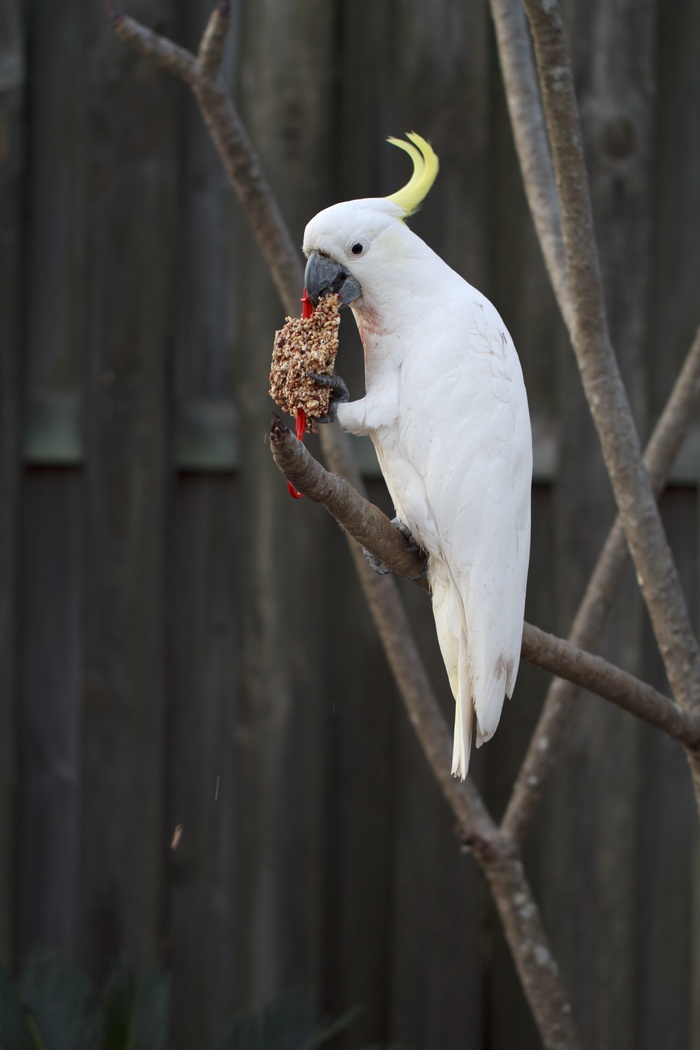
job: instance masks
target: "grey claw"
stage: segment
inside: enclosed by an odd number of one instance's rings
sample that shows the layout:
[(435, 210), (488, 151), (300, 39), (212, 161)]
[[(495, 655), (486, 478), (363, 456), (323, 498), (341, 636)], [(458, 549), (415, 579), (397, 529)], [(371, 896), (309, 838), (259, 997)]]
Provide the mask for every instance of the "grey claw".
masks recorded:
[(337, 405), (346, 403), (350, 400), (350, 396), (347, 386), (341, 377), (334, 375), (317, 374), (310, 372), (305, 372), (306, 376), (312, 379), (322, 386), (330, 390), (331, 394), (329, 404), (329, 410), (326, 416), (320, 417), (315, 420), (316, 423), (322, 423), (335, 422), (337, 419)]
[(422, 580), (426, 577), (428, 569), (428, 562), (427, 557), (422, 567), (420, 572), (415, 575), (408, 577), (411, 581), (415, 582)]
[(390, 574), (393, 571), (378, 558), (365, 548), (362, 548), (364, 554), (371, 569), (376, 573), (382, 575)]
[(409, 528), (399, 517), (392, 519), (392, 523), (410, 544), (406, 549), (409, 552), (417, 551), (422, 549), (416, 540)]
[[(423, 564), (419, 573), (414, 576), (408, 577), (413, 581), (418, 581), (424, 579), (427, 573), (428, 563), (428, 555), (416, 540), (408, 527), (399, 517), (392, 519), (392, 523), (410, 544), (406, 549), (407, 552), (413, 552), (418, 551), (423, 560)], [(377, 573), (383, 575), (390, 573), (393, 571), (374, 555), (365, 548), (363, 548), (363, 552), (371, 568)]]
[(418, 581), (424, 579), (427, 574), (428, 562), (428, 556), (426, 552), (417, 541), (409, 528), (399, 517), (392, 519), (392, 523), (409, 543), (406, 548), (407, 552), (418, 552), (423, 559), (423, 564), (420, 572), (416, 575), (409, 577), (412, 581)]

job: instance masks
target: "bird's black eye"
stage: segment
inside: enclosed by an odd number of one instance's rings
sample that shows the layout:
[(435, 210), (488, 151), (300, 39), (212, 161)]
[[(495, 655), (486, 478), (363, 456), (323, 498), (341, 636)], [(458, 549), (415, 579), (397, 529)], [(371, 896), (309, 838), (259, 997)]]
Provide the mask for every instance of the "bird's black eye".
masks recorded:
[(364, 255), (368, 250), (371, 242), (363, 236), (356, 237), (348, 240), (345, 251), (346, 251), (347, 255), (352, 255), (358, 258)]

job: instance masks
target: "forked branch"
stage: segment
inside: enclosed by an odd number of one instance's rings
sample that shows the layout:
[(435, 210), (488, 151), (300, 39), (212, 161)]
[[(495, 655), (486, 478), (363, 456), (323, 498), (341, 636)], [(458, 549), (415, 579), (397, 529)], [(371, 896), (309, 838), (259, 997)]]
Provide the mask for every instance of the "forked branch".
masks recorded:
[[(542, 712), (514, 786), (502, 825), (521, 844), (531, 824), (546, 783), (558, 761), (574, 709), (573, 702), (579, 688), (571, 681), (555, 678), (549, 687)], [(645, 452), (645, 461), (656, 496), (660, 494), (686, 435), (700, 412), (700, 328), (669, 400), (659, 420)], [(619, 515), (604, 545), (574, 620), (568, 641), (579, 647), (593, 651), (599, 641), (628, 557), (628, 550)]]
[[(588, 308), (581, 295), (582, 280), (578, 279), (576, 303), (572, 298), (562, 232), (559, 200), (531, 44), (521, 4), (515, 0), (490, 0), (510, 117), (526, 195), (555, 293), (572, 338), (576, 340), (576, 316)], [(587, 195), (587, 179), (582, 164), (575, 100), (571, 85), (571, 76), (556, 5), (531, 3), (528, 9), (539, 45), (540, 62), (558, 71), (566, 99), (552, 99), (559, 88), (551, 79), (547, 82), (550, 128), (556, 136), (559, 178), (567, 182), (566, 214), (568, 235), (579, 246), (577, 230), (581, 223), (586, 231), (593, 301), (604, 318)], [(555, 679), (550, 686), (544, 708), (517, 779), (502, 826), (522, 841), (532, 820), (547, 779), (558, 761), (573, 709), (576, 687), (570, 682)], [(659, 494), (700, 405), (700, 335), (693, 344), (683, 371), (644, 456), (655, 498)], [(619, 515), (585, 593), (568, 640), (589, 650), (596, 646), (626, 561), (626, 543), (622, 521)], [(700, 806), (700, 774), (697, 757), (691, 757), (691, 768), (696, 794)], [(694, 641), (685, 629), (692, 657)], [(547, 33), (546, 20), (559, 24)], [(575, 131), (573, 144), (567, 139)]]
[(631, 410), (613, 351), (607, 323), (573, 78), (558, 4), (552, 0), (523, 0), (532, 33), (556, 180), (573, 316), (571, 335), (590, 410), (596, 427), (623, 527), (674, 696), (686, 708), (700, 708), (700, 651), (692, 630), (679, 581), (642, 456)]

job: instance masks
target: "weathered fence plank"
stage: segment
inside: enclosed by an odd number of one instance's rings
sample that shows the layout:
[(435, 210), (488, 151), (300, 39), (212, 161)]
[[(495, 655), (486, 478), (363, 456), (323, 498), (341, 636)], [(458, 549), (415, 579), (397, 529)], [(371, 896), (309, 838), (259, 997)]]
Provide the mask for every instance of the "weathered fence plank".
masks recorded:
[(21, 210), (25, 136), (24, 119), (25, 68), (21, 3), (11, 0), (0, 9), (0, 928), (0, 963), (9, 966), (12, 959), (14, 930), (15, 876), (13, 861), (17, 798), (15, 738), (18, 694), (17, 675), (16, 571), (20, 454), (20, 367), (21, 353), (20, 276), (23, 259)]
[(83, 798), (81, 778), (81, 740), (82, 664), (81, 627), (82, 478), (77, 470), (66, 468), (33, 468), (25, 478), (20, 571), (23, 583), (20, 608), (22, 628), (19, 739), (21, 748), (19, 825), (18, 880), (22, 887), (17, 910), (17, 951), (23, 960), (37, 944), (51, 944), (70, 956), (75, 954), (80, 911), (79, 878), (79, 844)]
[(24, 485), (22, 543), (22, 702), (19, 726), (22, 761), (18, 875), (26, 890), (18, 910), (17, 951), (23, 959), (36, 943), (50, 943), (71, 954), (76, 949), (81, 794), (81, 703), (82, 699), (81, 546), (83, 493), (81, 473), (66, 466), (79, 460), (80, 410), (85, 361), (86, 161), (87, 98), (85, 64), (85, 34), (80, 1), (62, 5), (36, 4), (29, 69), (33, 86), (31, 116), (31, 165), (27, 199), (27, 267), (25, 381), (27, 390), (24, 435), (25, 460), (37, 466), (26, 473)]
[[(239, 245), (232, 277), (239, 294), (234, 359), (242, 434), (246, 440), (239, 485), (241, 601), (245, 611), (241, 639), (241, 693), (235, 721), (235, 796), (247, 803), (233, 829), (241, 863), (235, 904), (236, 955), (234, 971), (237, 997), (254, 1004), (291, 986), (317, 987), (321, 968), (321, 907), (324, 753), (331, 669), (325, 666), (325, 631), (337, 582), (324, 571), (324, 550), (333, 525), (304, 503), (293, 503), (262, 439), (269, 426), (272, 405), (267, 395), (272, 333), (283, 321), (282, 311), (259, 254), (242, 222), (238, 222)], [(331, 112), (333, 9), (319, 0), (293, 3), (270, 0), (244, 10), (238, 42), (240, 104), (268, 176), (298, 244), (311, 201), (319, 199), (328, 171), (328, 144), (323, 135)]]
[[(166, 352), (170, 341), (175, 217), (176, 124), (173, 102), (175, 87), (146, 62), (120, 47), (102, 22), (92, 39), (91, 101), (99, 121), (92, 124), (90, 143), (90, 272), (86, 433), (84, 588), (84, 778), (81, 957), (98, 973), (122, 947), (141, 968), (157, 957), (162, 939), (161, 910), (162, 874), (166, 848), (163, 807), (164, 775), (166, 583), (165, 579), (166, 499), (169, 484)], [(143, 3), (141, 15), (167, 30), (173, 26), (169, 3)]]
[[(236, 950), (235, 905), (239, 871), (245, 862), (235, 848), (234, 827), (239, 818), (240, 800), (235, 792), (235, 722), (240, 690), (240, 637), (245, 616), (240, 585), (239, 496), (232, 470), (239, 464), (238, 419), (234, 406), (232, 331), (240, 305), (231, 270), (236, 241), (229, 235), (233, 194), (193, 100), (184, 99), (184, 129), (179, 187), (180, 217), (175, 285), (173, 358), (170, 393), (175, 411), (172, 453), (179, 469), (168, 510), (171, 525), (168, 549), (168, 710), (166, 816), (169, 836), (181, 834), (165, 873), (168, 902), (168, 947), (165, 959), (172, 974), (172, 1040), (174, 1047), (211, 1046), (242, 1000), (235, 998), (234, 959)], [(210, 11), (210, 4), (189, 5), (180, 28), (185, 41), (195, 48)]]
[(240, 575), (237, 570), (238, 532), (236, 488), (230, 476), (180, 476), (173, 511), (169, 605), (172, 611), (170, 698), (169, 702), (167, 808), (169, 834), (175, 836), (168, 870), (169, 908), (167, 963), (173, 978), (173, 1045), (210, 1047), (238, 1006), (233, 968), (236, 948), (235, 905), (240, 871), (247, 862), (235, 849), (234, 824), (246, 820), (246, 803), (235, 793), (236, 715), (239, 703), (240, 680), (239, 665), (241, 627), (245, 614), (240, 597)]

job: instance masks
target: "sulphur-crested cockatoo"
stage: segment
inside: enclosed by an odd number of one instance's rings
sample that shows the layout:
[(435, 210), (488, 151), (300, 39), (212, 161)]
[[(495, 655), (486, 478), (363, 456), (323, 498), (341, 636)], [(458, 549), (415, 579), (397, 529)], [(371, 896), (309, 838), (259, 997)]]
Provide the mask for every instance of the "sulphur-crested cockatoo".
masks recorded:
[(520, 658), (530, 537), (531, 439), (527, 399), (519, 360), (510, 336), (497, 310), (408, 228), (404, 220), (418, 209), (438, 173), (438, 160), (429, 143), (413, 132), (403, 141), (389, 139), (412, 157), (415, 172), (406, 186), (389, 197), (341, 202), (318, 213), (305, 229), (306, 287), (312, 303), (333, 290), (352, 308), (364, 346), (366, 396), (350, 402), (341, 379), (334, 382), (331, 417), (349, 432), (370, 436), (398, 516), (429, 556), (427, 569), (440, 648), (456, 703), (452, 773), (463, 778), (467, 774), (474, 716), (477, 746), (491, 737), (497, 728), (505, 696), (512, 695)]

